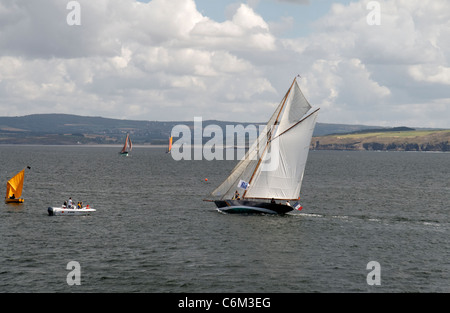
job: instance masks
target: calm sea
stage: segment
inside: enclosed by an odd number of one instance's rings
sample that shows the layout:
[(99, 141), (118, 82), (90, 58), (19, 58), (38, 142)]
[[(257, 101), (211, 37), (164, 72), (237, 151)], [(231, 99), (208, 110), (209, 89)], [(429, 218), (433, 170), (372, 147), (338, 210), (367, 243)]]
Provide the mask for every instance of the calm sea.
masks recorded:
[[(227, 215), (217, 212), (213, 204), (201, 200), (229, 175), (235, 161), (175, 161), (161, 148), (135, 147), (129, 157), (118, 156), (119, 147), (53, 146), (1, 146), (0, 150), (0, 174), (6, 191), (6, 181), (27, 165), (23, 195), (25, 203), (19, 206), (0, 204), (0, 292), (190, 292), (195, 293), (212, 292), (291, 293), (314, 292), (450, 292), (450, 247), (449, 243), (450, 157), (449, 153), (310, 151), (302, 189), (302, 211), (283, 216)], [(60, 205), (70, 197), (98, 210), (94, 215), (83, 217), (48, 216), (47, 207)], [(80, 285), (69, 285), (67, 279), (71, 272), (66, 265), (75, 260), (80, 266)], [(379, 285), (368, 284), (368, 278), (379, 278)], [(379, 267), (366, 269), (370, 261), (378, 262)]]

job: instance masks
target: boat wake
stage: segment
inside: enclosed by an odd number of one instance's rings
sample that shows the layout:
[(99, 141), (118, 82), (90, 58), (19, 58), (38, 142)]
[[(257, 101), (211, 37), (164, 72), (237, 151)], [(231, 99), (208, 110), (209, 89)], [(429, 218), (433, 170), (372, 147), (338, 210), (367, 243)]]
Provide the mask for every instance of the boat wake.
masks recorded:
[(443, 224), (438, 221), (434, 220), (415, 219), (395, 216), (393, 217), (377, 217), (365, 215), (341, 215), (317, 213), (289, 213), (285, 215), (293, 216), (301, 218), (309, 218), (313, 219), (318, 218), (323, 218), (327, 219), (340, 220), (348, 222), (364, 222), (377, 223), (387, 225), (410, 225), (412, 226), (417, 225), (430, 227), (437, 228), (446, 228), (450, 227), (450, 223)]

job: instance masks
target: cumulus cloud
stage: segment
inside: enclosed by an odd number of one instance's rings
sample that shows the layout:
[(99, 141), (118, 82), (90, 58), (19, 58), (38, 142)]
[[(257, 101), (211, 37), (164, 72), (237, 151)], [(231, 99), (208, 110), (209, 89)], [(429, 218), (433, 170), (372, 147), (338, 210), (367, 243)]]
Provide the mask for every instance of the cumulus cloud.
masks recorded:
[[(379, 1), (381, 9), (381, 25), (370, 26), (367, 22), (367, 1), (352, 2), (348, 5), (334, 4), (328, 14), (315, 22), (315, 32), (307, 38), (283, 40), (285, 47), (297, 52), (306, 61), (300, 62), (303, 67), (304, 85), (305, 92), (309, 94), (311, 102), (321, 105), (327, 109), (320, 112), (326, 121), (338, 120), (376, 125), (405, 124), (412, 126), (420, 125), (449, 127), (450, 106), (448, 86), (449, 78), (449, 49), (450, 37), (446, 36), (450, 30), (450, 3), (446, 1), (398, 1)], [(442, 117), (442, 109), (448, 113)], [(406, 115), (406, 111), (409, 106), (410, 110)]]
[(280, 2), (285, 2), (297, 4), (309, 4), (309, 0), (276, 0)]
[[(19, 115), (56, 112), (151, 120), (192, 120), (194, 116), (215, 119), (245, 121), (265, 121), (281, 98), (295, 75), (300, 74), (302, 89), (311, 103), (322, 107), (319, 122), (448, 127), (450, 96), (448, 89), (450, 82), (450, 2), (443, 0), (406, 1), (379, 1), (381, 9), (381, 25), (370, 26), (367, 22), (367, 0), (332, 5), (328, 13), (314, 23), (312, 32), (307, 37), (289, 38), (278, 37), (283, 28), (294, 26), (295, 11), (276, 20), (265, 19), (255, 3), (236, 4), (228, 8), (226, 21), (218, 22), (200, 13), (193, 0), (153, 0), (145, 4), (134, 0), (80, 0), (81, 25), (69, 26), (66, 21), (68, 0), (3, 0), (0, 4), (0, 115)], [(287, 3), (308, 5), (308, 1), (276, 0)]]
[[(232, 113), (242, 106), (242, 101), (249, 101), (255, 94), (276, 93), (261, 71), (248, 60), (237, 55), (232, 51), (247, 51), (274, 50), (275, 38), (271, 35), (267, 23), (247, 5), (240, 5), (231, 19), (219, 24), (200, 14), (192, 0), (154, 0), (148, 3), (141, 3), (130, 0), (113, 0), (79, 1), (81, 8), (81, 26), (67, 26), (66, 17), (69, 12), (64, 1), (54, 0), (43, 0), (38, 3), (22, 0), (10, 1), (0, 3), (0, 19), (6, 26), (0, 30), (0, 86), (1, 100), (0, 115), (20, 115), (39, 112), (61, 112), (118, 117), (154, 119), (188, 119), (207, 110), (212, 118), (230, 118)], [(249, 110), (258, 110), (257, 106), (249, 104)]]

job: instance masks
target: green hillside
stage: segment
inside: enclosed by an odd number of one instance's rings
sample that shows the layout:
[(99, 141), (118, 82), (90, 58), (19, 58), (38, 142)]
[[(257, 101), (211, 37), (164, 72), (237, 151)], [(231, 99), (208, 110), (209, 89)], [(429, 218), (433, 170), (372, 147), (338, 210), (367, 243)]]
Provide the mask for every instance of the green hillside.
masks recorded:
[[(177, 125), (186, 125), (192, 130), (194, 125), (194, 121), (145, 121), (114, 119), (99, 117), (92, 117), (64, 114), (36, 114), (18, 117), (0, 117), (0, 144), (35, 144), (58, 145), (89, 144), (122, 144), (129, 132), (134, 144), (155, 145), (167, 145), (172, 129)], [(317, 123), (312, 142), (312, 148), (319, 150), (331, 149), (346, 150), (403, 150), (426, 151), (449, 151), (449, 142), (450, 130), (415, 130), (408, 128), (387, 128), (359, 125)], [(224, 136), (227, 125), (241, 125), (245, 127), (250, 124), (258, 125), (262, 123), (240, 123), (225, 121), (210, 120), (202, 122), (202, 126), (217, 125), (223, 130)], [(205, 137), (202, 141), (207, 142), (210, 138)]]
[[(76, 144), (120, 144), (125, 139), (126, 133), (130, 133), (134, 144), (166, 144), (174, 126), (181, 124), (193, 129), (193, 121), (148, 121), (128, 120), (82, 116), (66, 114), (34, 114), (25, 116), (13, 117), (0, 117), (0, 144), (48, 144), (53, 145)], [(356, 125), (334, 124), (317, 123), (314, 134), (318, 136), (327, 134), (363, 130), (370, 126)], [(245, 127), (250, 124), (258, 125), (262, 123), (240, 123), (225, 121), (210, 120), (203, 122), (203, 127), (213, 124), (221, 127), (225, 134), (226, 125), (235, 125), (240, 124)]]
[(363, 132), (344, 134), (336, 134), (318, 137), (314, 137), (312, 141), (312, 148), (319, 150), (368, 150), (391, 151), (450, 151), (450, 130), (408, 130), (404, 131), (377, 131)]

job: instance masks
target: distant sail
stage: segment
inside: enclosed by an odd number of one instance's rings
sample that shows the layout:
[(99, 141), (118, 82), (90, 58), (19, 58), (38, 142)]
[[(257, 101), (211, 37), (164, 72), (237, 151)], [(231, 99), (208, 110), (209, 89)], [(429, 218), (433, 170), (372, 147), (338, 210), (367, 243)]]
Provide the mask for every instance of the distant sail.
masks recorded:
[(132, 149), (132, 144), (131, 139), (128, 133), (124, 144), (124, 145), (121, 151), (120, 150), (120, 154), (127, 155), (128, 155), (129, 151), (130, 153)]
[(172, 135), (169, 139), (169, 144), (167, 153), (171, 153), (173, 140), (173, 139)]

